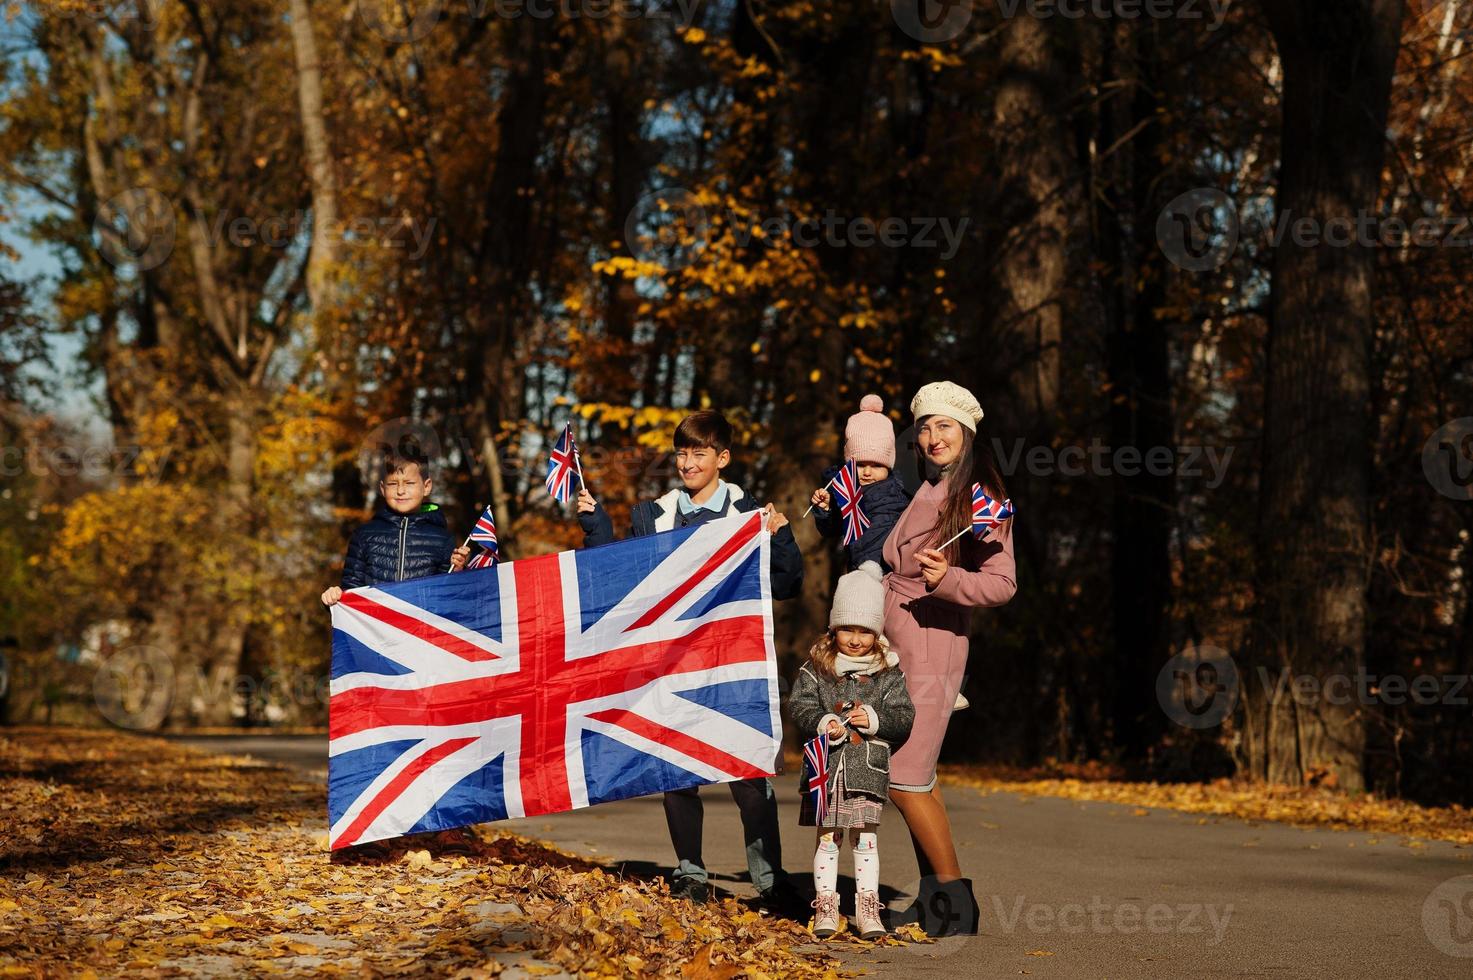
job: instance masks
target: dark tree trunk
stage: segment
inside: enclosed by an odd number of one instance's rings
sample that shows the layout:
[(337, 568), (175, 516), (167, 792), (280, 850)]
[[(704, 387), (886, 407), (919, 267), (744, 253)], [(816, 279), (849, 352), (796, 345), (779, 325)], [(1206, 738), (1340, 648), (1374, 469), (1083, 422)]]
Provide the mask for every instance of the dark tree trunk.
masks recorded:
[(1348, 791), (1363, 789), (1364, 720), (1357, 704), (1273, 694), (1281, 671), (1320, 678), (1353, 673), (1364, 663), (1372, 419), (1369, 411), (1374, 251), (1362, 244), (1346, 241), (1358, 215), (1374, 213), (1381, 176), (1391, 82), (1399, 41), (1402, 0), (1272, 0), (1263, 6), (1279, 49), (1284, 71), (1282, 161), (1277, 206), (1281, 223), (1310, 219), (1318, 230), (1318, 241), (1284, 236), (1274, 256), (1268, 346), (1260, 517), (1259, 613), (1250, 674), (1244, 678), (1248, 760), (1256, 777), (1292, 784), (1322, 781)]
[[(957, 380), (997, 394), (983, 401), (986, 414), (980, 437), (989, 444), (996, 438), (1005, 448), (1021, 437), (1027, 445), (1048, 445), (1057, 426), (1062, 326), (1070, 264), (1068, 253), (1071, 217), (1080, 213), (1063, 95), (1066, 76), (1053, 27), (1038, 18), (1022, 16), (1010, 19), (1001, 31), (1001, 73), (992, 112), (1000, 150), (1000, 183), (995, 198), (1001, 208), (1002, 237), (993, 272), (999, 298), (997, 316), (979, 326), (974, 377)], [(1045, 558), (1050, 552), (1049, 483), (1022, 470), (1006, 475), (1009, 493), (1027, 513), (1013, 527), (1020, 580), (1042, 581), (1047, 575)], [(1031, 761), (1049, 752), (1047, 731), (1053, 726), (1060, 742), (1069, 737), (1043, 719), (1058, 703), (1052, 693), (1023, 713), (1023, 752)], [(1032, 693), (1042, 692), (1051, 669), (1041, 649), (1021, 659), (1019, 687)], [(1027, 615), (1022, 604), (998, 613), (1005, 619)], [(987, 655), (979, 637), (980, 655)]]
[[(1163, 258), (1159, 249), (1141, 249), (1138, 232), (1152, 227), (1163, 203), (1163, 154), (1161, 145), (1159, 81), (1154, 70), (1159, 60), (1154, 30), (1114, 29), (1108, 64), (1126, 66), (1121, 79), (1133, 94), (1107, 107), (1098, 146), (1108, 149), (1124, 138), (1131, 143), (1103, 162), (1101, 205), (1097, 213), (1100, 253), (1112, 279), (1105, 293), (1110, 444), (1116, 451), (1132, 446), (1144, 461), (1155, 447), (1171, 447), (1173, 439), (1167, 325), (1159, 315), (1165, 300)], [(1162, 731), (1163, 716), (1155, 700), (1155, 677), (1167, 658), (1167, 615), (1171, 604), (1170, 535), (1174, 505), (1174, 476), (1152, 472), (1142, 463), (1128, 472), (1123, 465), (1113, 478), (1111, 567), (1114, 659), (1109, 715), (1115, 743), (1126, 761), (1142, 761)]]

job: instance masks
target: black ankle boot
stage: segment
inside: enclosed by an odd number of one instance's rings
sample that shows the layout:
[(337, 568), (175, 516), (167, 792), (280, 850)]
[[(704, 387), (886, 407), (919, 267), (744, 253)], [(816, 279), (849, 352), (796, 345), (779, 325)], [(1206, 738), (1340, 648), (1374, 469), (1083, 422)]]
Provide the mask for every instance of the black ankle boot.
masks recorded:
[(980, 920), (980, 910), (974, 896), (970, 878), (942, 882), (928, 876), (920, 882), (917, 897), (910, 907), (892, 917), (891, 928), (910, 923), (917, 924), (931, 938), (949, 936), (977, 934)]

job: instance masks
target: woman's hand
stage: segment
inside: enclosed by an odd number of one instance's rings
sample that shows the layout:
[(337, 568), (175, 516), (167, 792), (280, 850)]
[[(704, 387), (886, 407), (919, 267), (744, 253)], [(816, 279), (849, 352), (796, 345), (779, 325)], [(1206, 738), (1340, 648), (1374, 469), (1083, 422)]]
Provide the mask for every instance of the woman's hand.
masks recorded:
[(596, 502), (593, 496), (584, 488), (580, 488), (578, 495), (577, 513), (581, 514), (586, 513), (593, 513), (596, 508)]
[(321, 598), (323, 604), (330, 607), (338, 602), (341, 598), (343, 591), (340, 587), (334, 586), (328, 588), (322, 593)]
[(828, 510), (830, 506), (831, 498), (829, 491), (826, 489), (819, 489), (814, 492), (811, 498), (811, 504), (819, 509)]
[(840, 738), (843, 734), (843, 728), (838, 721), (830, 720), (826, 730), (827, 735), (832, 738)]
[(950, 567), (943, 553), (936, 549), (923, 549), (916, 553), (916, 559), (920, 565), (922, 574), (926, 582), (928, 590), (933, 590), (940, 584)]
[(856, 729), (863, 729), (868, 727), (869, 723), (868, 714), (862, 705), (856, 705), (847, 716), (848, 723)]
[(451, 565), (452, 571), (459, 571), (463, 569), (470, 556), (470, 549), (468, 545), (463, 545), (452, 551)]

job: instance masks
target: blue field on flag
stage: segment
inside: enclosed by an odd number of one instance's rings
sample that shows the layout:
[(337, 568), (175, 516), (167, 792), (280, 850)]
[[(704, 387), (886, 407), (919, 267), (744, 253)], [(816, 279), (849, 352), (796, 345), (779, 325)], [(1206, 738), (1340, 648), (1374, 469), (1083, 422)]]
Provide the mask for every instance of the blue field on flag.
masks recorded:
[(488, 568), (351, 591), (334, 607), (328, 804), (332, 847), (516, 816), (538, 815), (687, 786), (772, 774), (781, 738), (768, 576), (769, 538), (757, 513), (583, 550), (520, 560)]

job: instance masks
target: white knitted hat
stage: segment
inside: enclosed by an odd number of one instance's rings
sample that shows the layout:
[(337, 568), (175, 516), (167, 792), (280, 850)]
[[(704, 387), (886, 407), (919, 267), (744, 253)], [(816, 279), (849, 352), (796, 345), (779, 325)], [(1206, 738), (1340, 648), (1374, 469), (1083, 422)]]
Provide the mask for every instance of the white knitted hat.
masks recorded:
[(879, 563), (866, 560), (859, 568), (840, 577), (836, 587), (829, 622), (830, 627), (856, 626), (868, 629), (878, 635), (883, 633), (885, 605), (885, 592)]
[(911, 403), (912, 415), (916, 421), (925, 416), (937, 414), (953, 418), (974, 433), (983, 417), (983, 411), (977, 399), (967, 389), (948, 381), (931, 382), (919, 389)]

